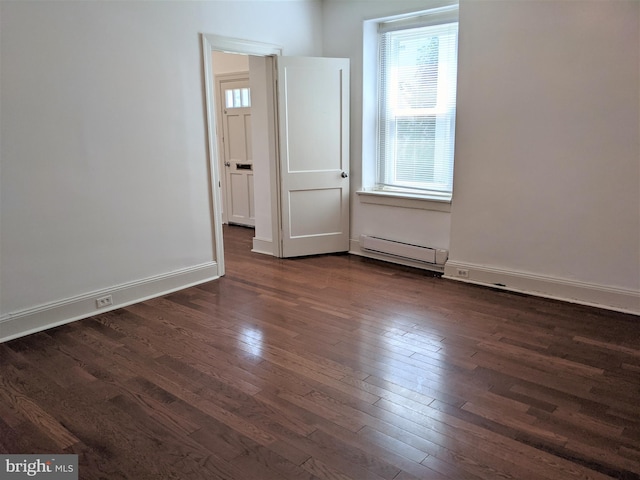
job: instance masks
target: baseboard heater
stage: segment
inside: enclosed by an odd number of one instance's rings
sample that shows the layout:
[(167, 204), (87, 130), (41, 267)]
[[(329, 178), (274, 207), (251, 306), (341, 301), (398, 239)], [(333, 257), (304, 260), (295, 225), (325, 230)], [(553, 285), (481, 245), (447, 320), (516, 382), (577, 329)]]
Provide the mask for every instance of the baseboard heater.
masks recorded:
[(444, 265), (448, 256), (448, 250), (422, 246), (366, 235), (360, 235), (360, 246), (362, 250), (373, 252), (380, 254), (431, 264), (440, 265)]

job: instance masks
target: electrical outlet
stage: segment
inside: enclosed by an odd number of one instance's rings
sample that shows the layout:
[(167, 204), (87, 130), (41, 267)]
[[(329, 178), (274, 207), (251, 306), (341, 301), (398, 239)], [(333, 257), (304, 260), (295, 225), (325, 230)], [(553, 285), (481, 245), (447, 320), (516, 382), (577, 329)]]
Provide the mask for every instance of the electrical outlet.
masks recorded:
[(108, 295), (96, 299), (96, 308), (99, 308), (98, 309), (107, 307), (113, 305), (112, 295)]
[(457, 271), (457, 276), (463, 278), (468, 278), (469, 276), (469, 271), (466, 269), (458, 268)]

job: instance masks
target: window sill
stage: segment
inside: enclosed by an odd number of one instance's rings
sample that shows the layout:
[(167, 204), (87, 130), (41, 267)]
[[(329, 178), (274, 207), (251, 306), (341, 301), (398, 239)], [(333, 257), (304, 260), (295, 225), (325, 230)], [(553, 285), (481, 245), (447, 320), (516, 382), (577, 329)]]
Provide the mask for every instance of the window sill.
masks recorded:
[(419, 195), (404, 193), (383, 191), (367, 190), (361, 190), (356, 192), (361, 203), (398, 207), (418, 209), (434, 211), (451, 212), (451, 200), (447, 199), (431, 198)]

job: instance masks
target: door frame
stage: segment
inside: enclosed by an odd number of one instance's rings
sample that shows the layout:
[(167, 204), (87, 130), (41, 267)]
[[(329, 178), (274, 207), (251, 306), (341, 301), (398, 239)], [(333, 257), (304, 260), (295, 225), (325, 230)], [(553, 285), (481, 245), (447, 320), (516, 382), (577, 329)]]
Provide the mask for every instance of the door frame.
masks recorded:
[[(220, 160), (218, 148), (217, 119), (216, 113), (217, 109), (215, 78), (213, 72), (213, 51), (220, 51), (272, 58), (282, 55), (282, 46), (209, 34), (202, 34), (202, 50), (205, 87), (205, 105), (207, 124), (208, 158), (210, 178), (210, 201), (213, 214), (213, 234), (215, 258), (218, 265), (218, 275), (225, 275), (224, 249), (222, 227), (222, 208)], [(273, 117), (275, 132), (274, 142), (276, 151), (269, 154), (270, 186), (272, 217), (272, 232), (273, 256), (282, 257), (282, 248), (280, 224), (279, 172), (277, 145), (277, 113), (274, 108), (274, 112), (266, 112)], [(275, 83), (273, 82), (274, 105), (277, 105)], [(275, 70), (275, 62), (271, 61), (271, 70)]]

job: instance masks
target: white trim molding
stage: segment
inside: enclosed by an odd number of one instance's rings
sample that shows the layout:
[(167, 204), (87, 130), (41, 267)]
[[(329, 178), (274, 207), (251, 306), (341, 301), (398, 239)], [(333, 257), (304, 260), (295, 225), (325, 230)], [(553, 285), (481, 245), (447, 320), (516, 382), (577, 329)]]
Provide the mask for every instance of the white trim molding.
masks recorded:
[(250, 40), (203, 33), (203, 39), (207, 41), (206, 46), (209, 46), (208, 51), (215, 50), (224, 52), (263, 56), (276, 55), (282, 55), (283, 46)]
[[(219, 278), (217, 262), (208, 262), (203, 264), (166, 273), (96, 291), (7, 314), (0, 317), (0, 343), (112, 310), (150, 299)], [(111, 294), (113, 304), (101, 309), (96, 308), (96, 299)]]
[(631, 314), (640, 315), (640, 291), (618, 288), (566, 279), (538, 275), (525, 272), (502, 269), (455, 261), (448, 261), (445, 266), (443, 278), (537, 296), (607, 309)]
[(437, 211), (450, 213), (451, 209), (451, 199), (445, 199), (428, 198), (423, 196), (406, 193), (380, 191), (374, 190), (363, 190), (356, 191), (361, 203), (398, 207)]
[(274, 255), (273, 248), (273, 243), (271, 239), (269, 239), (254, 237), (253, 240), (253, 246), (251, 251), (257, 253), (269, 255)]

